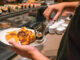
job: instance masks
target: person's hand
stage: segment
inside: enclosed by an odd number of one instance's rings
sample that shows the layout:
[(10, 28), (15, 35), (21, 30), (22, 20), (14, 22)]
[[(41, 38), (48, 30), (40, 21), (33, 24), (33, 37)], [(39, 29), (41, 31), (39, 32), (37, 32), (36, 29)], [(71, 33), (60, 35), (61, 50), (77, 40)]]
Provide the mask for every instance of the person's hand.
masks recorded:
[[(21, 45), (14, 42), (10, 42), (11, 46), (12, 45), (11, 49), (16, 53), (22, 56), (26, 57), (31, 58), (31, 57), (37, 50), (37, 49), (31, 46), (25, 45)], [(34, 53), (34, 51), (35, 51), (35, 52)]]
[(34, 47), (27, 45), (21, 45), (14, 42), (8, 42), (12, 45), (11, 49), (16, 53), (24, 57), (30, 58), (34, 60), (50, 60), (44, 56)]
[(44, 11), (43, 15), (45, 16), (46, 20), (49, 20), (50, 18), (51, 13), (54, 11), (56, 15), (54, 16), (56, 17), (52, 18), (53, 21), (57, 20), (60, 15), (62, 12), (65, 6), (65, 4), (64, 3), (61, 3), (57, 4), (48, 6), (48, 8)]

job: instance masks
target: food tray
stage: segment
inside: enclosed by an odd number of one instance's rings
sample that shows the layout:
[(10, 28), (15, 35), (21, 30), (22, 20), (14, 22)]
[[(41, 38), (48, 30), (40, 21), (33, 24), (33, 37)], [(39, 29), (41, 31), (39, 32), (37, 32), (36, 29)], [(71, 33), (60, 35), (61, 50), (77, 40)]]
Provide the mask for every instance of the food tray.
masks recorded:
[(4, 15), (0, 15), (0, 20), (12, 17), (20, 15), (26, 13), (30, 10), (36, 10), (44, 8), (42, 9), (44, 9), (48, 6), (40, 6), (42, 7), (32, 8), (22, 9), (22, 10), (10, 13), (8, 13)]

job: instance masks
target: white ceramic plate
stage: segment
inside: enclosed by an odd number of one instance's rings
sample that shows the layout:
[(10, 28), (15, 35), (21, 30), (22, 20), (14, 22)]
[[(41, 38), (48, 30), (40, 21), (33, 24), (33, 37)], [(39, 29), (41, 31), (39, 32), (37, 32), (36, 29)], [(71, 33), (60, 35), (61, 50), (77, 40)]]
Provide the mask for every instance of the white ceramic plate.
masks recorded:
[[(7, 29), (0, 32), (0, 41), (5, 44), (8, 45), (10, 45), (5, 37), (5, 36), (7, 33), (7, 32), (20, 30), (20, 28), (9, 28), (11, 29)], [(28, 29), (29, 30), (33, 32), (34, 32), (34, 30)]]

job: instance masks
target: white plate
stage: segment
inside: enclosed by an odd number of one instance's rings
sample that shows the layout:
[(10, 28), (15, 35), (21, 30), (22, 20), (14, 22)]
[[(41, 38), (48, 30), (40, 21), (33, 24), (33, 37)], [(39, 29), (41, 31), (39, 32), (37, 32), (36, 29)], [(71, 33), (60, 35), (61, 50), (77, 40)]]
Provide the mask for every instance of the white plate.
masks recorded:
[[(7, 32), (20, 30), (20, 28), (9, 28), (11, 29), (7, 29), (0, 32), (0, 41), (5, 44), (8, 45), (10, 45), (5, 37), (5, 36), (7, 33)], [(34, 30), (28, 29), (29, 30), (33, 32), (34, 32)]]

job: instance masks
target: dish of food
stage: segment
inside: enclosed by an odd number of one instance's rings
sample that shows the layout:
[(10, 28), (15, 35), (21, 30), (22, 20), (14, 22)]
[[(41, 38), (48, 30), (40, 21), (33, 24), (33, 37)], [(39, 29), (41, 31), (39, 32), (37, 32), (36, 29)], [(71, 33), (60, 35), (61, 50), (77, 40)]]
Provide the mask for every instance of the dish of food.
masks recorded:
[(23, 45), (26, 45), (32, 43), (36, 40), (35, 37), (35, 35), (34, 30), (28, 29), (24, 27), (20, 28), (13, 28), (7, 29), (1, 32), (0, 35), (0, 41), (4, 43), (4, 44), (11, 45), (7, 42), (11, 41), (15, 41), (13, 42), (19, 43)]

